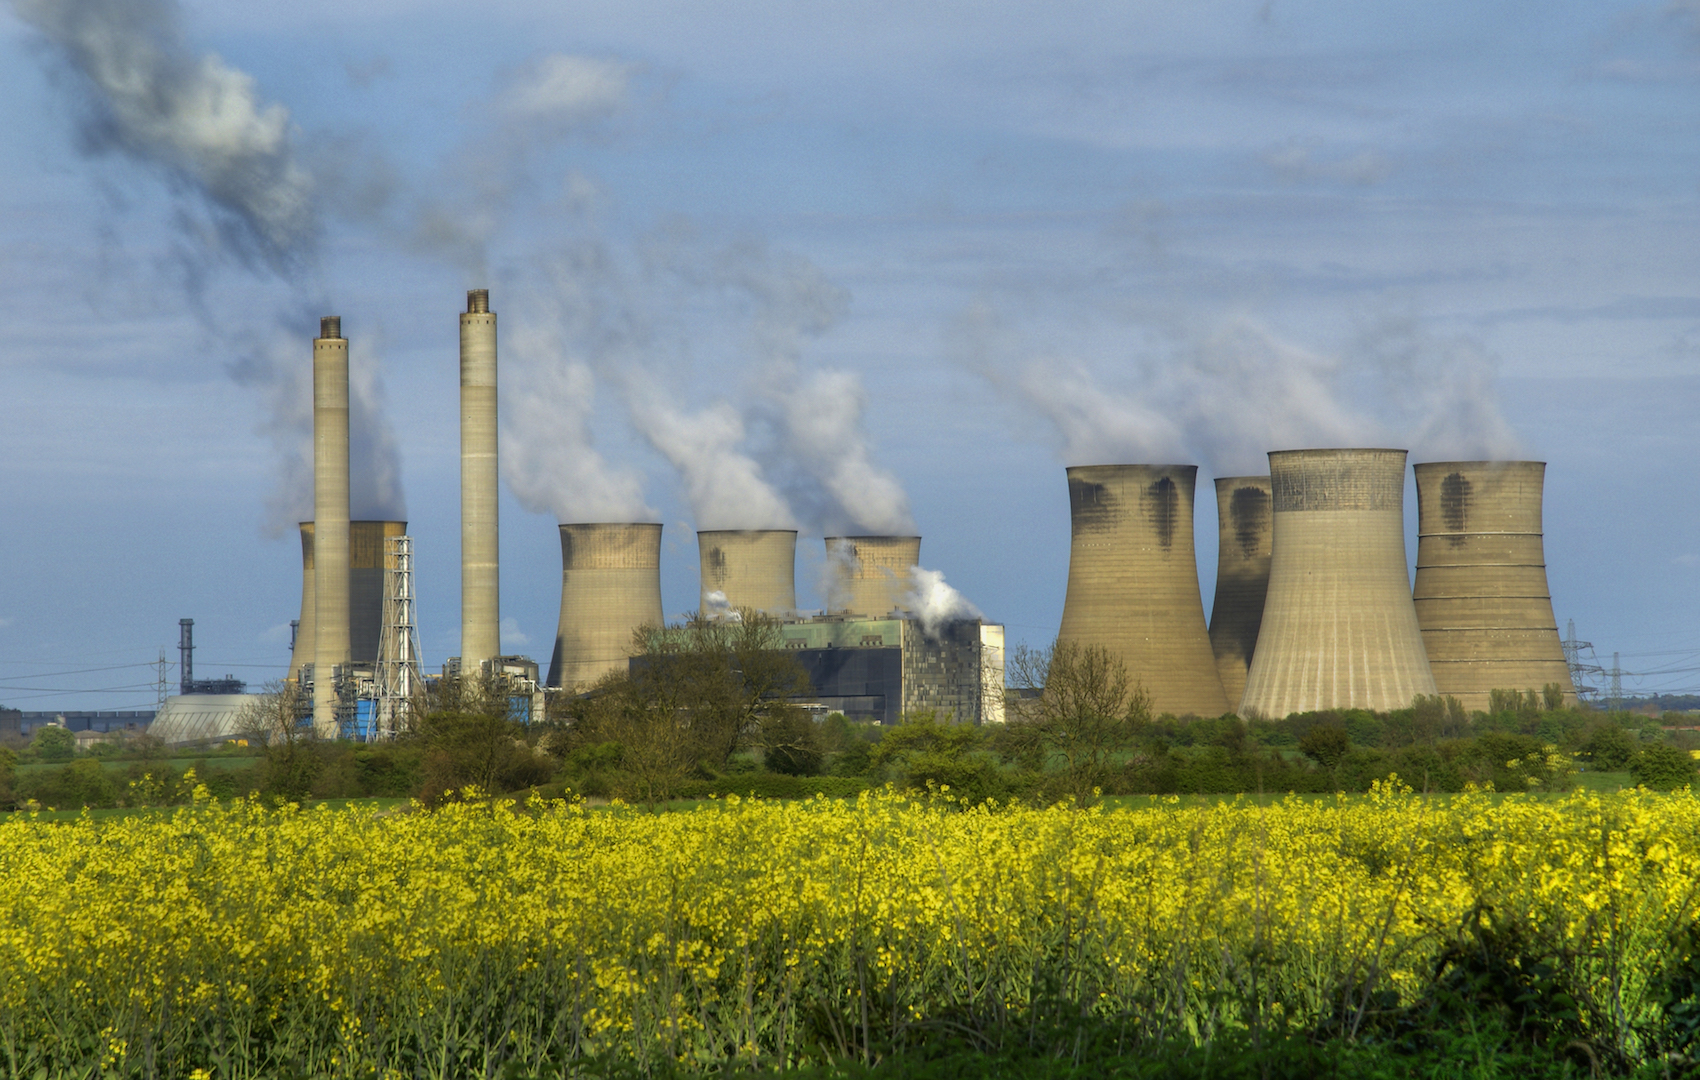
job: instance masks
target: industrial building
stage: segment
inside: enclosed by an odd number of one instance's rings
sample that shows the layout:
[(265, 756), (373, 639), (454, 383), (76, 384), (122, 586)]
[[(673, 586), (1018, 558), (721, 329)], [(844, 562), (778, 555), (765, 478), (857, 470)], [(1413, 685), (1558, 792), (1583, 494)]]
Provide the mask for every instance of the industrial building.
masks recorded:
[(1494, 689), (1537, 690), (1558, 683), (1568, 704), (1575, 704), (1576, 696), (1551, 604), (1544, 561), (1542, 502), (1545, 463), (1531, 461), (1424, 462), (1415, 466), (1419, 513), (1419, 541), (1413, 603), (1438, 692), (1456, 697), (1469, 710), (1487, 710)]
[(779, 626), (786, 648), (808, 675), (813, 692), (811, 701), (856, 720), (896, 724), (904, 714), (928, 710), (955, 723), (1003, 723), (1004, 627), (977, 619), (945, 623), (930, 637), (919, 622), (908, 617), (866, 618), (847, 616), (823, 616), (784, 622)]
[(1408, 708), (1416, 695), (1436, 693), (1414, 607), (1406, 558), (1403, 506), (1406, 451), (1391, 449), (1314, 449), (1271, 452), (1272, 550), (1268, 589), (1256, 649), (1240, 706), (1241, 714), (1280, 718), (1295, 712), (1351, 707), (1381, 710)]
[(1058, 640), (1084, 647), (1099, 646), (1124, 663), (1129, 674), (1149, 696), (1153, 712), (1216, 717), (1231, 711), (1219, 676), (1202, 609), (1193, 534), (1195, 465), (1135, 465), (1075, 466), (1067, 470), (1071, 515), (1071, 543), (1067, 589)]

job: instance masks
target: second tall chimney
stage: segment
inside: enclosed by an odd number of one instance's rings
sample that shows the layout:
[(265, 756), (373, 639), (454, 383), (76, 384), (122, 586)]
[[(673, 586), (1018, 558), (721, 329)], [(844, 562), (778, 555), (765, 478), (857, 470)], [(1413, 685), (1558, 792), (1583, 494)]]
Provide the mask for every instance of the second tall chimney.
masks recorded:
[(340, 334), (340, 317), (330, 316), (321, 319), (321, 334), (314, 342), (314, 593), (315, 608), (313, 718), (315, 733), (323, 739), (338, 736), (336, 667), (349, 662), (349, 527), (350, 505), (349, 466), (349, 385), (348, 342)]
[(462, 612), (461, 671), (476, 675), (482, 662), (500, 655), (497, 417), (497, 318), (489, 309), (487, 288), (468, 291), (467, 311), (460, 316), (461, 433), (461, 508)]

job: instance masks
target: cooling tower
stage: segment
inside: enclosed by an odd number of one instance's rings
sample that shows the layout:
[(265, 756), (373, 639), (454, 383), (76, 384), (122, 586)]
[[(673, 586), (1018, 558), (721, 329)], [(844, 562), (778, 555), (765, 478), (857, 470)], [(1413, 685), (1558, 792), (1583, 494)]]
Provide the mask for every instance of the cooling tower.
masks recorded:
[(899, 607), (911, 586), (910, 569), (918, 565), (921, 536), (849, 536), (824, 538), (830, 576), (827, 608), (830, 613), (883, 617)]
[(796, 611), (795, 566), (796, 530), (698, 530), (701, 567), (701, 610), (706, 616), (710, 609), (709, 594), (720, 591), (731, 608), (752, 608), (764, 613), (783, 616)]
[(477, 671), (481, 663), (501, 654), (499, 631), (499, 599), (496, 315), (488, 310), (488, 289), (469, 290), (467, 311), (460, 316), (461, 442), (462, 671)]
[(563, 566), (561, 611), (548, 679), (550, 687), (586, 687), (610, 671), (623, 669), (632, 652), (632, 632), (644, 625), (659, 627), (663, 624), (659, 576), (659, 554), (662, 525), (653, 523), (596, 523), (560, 525)]
[[(371, 664), (376, 662), (383, 615), (383, 598), (387, 566), (386, 539), (406, 534), (406, 523), (394, 521), (351, 521), (349, 525), (350, 549), (349, 621), (350, 661), (356, 664)], [(294, 680), (301, 665), (312, 662), (316, 630), (316, 614), (314, 579), (314, 522), (300, 522), (303, 560), (302, 604), (288, 678)]]
[(1569, 704), (1576, 698), (1552, 609), (1545, 569), (1542, 524), (1543, 463), (1527, 461), (1426, 462), (1415, 466), (1419, 511), (1419, 543), (1414, 595), (1417, 617), (1438, 692), (1458, 698), (1468, 710), (1487, 710), (1493, 689), (1539, 690), (1549, 683), (1559, 683)]
[(315, 662), (315, 621), (316, 615), (313, 546), (314, 527), (312, 522), (300, 522), (299, 526), (302, 550), (303, 576), (301, 607), (294, 640), (291, 662), (286, 679), (291, 682), (297, 681), (301, 666)]
[(1410, 594), (1402, 509), (1406, 451), (1385, 449), (1319, 449), (1270, 452), (1273, 531), (1269, 585), (1257, 644), (1240, 711), (1279, 719), (1294, 712), (1347, 707), (1383, 710), (1409, 707), (1415, 695), (1436, 693)]
[(340, 317), (323, 317), (320, 336), (314, 342), (314, 650), (313, 721), (318, 736), (332, 739), (338, 734), (337, 697), (333, 668), (350, 660), (349, 617), (349, 405), (348, 342), (340, 335)]
[(1242, 696), (1247, 674), (1254, 654), (1265, 603), (1271, 557), (1271, 534), (1272, 518), (1269, 476), (1224, 477), (1215, 480), (1219, 526), (1218, 563), (1215, 593), (1208, 633), (1222, 687), (1230, 706), (1237, 706)]
[(406, 521), (352, 521), (350, 527), (350, 623), (349, 628), (351, 660), (356, 664), (375, 664), (377, 659), (383, 619), (383, 600), (388, 559), (386, 539), (406, 535)]
[(1099, 465), (1068, 468), (1072, 529), (1068, 584), (1058, 641), (1103, 648), (1126, 664), (1129, 675), (1145, 688), (1155, 712), (1215, 717), (1231, 711), (1216, 669), (1202, 609), (1193, 536), (1196, 465)]

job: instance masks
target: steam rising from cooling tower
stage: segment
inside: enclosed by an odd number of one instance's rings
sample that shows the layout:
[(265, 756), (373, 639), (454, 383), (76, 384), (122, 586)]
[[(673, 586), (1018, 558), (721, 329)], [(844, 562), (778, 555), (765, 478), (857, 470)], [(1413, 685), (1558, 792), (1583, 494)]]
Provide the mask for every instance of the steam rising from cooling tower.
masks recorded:
[(659, 560), (662, 525), (654, 523), (584, 523), (560, 525), (563, 571), (560, 617), (547, 685), (570, 688), (588, 686), (610, 672), (623, 669), (632, 653), (632, 633), (642, 626), (662, 626)]
[(745, 608), (776, 616), (788, 615), (796, 610), (795, 581), (795, 554), (797, 534), (795, 530), (698, 530), (701, 574), (700, 610), (706, 616), (714, 609), (734, 611)]
[(1215, 480), (1219, 524), (1217, 581), (1209, 628), (1209, 635), (1224, 693), (1231, 706), (1236, 706), (1243, 694), (1247, 673), (1254, 655), (1266, 597), (1271, 557), (1272, 519), (1269, 476), (1223, 477)]
[(1494, 689), (1538, 690), (1557, 682), (1570, 703), (1576, 696), (1551, 605), (1544, 559), (1541, 516), (1545, 463), (1531, 461), (1426, 462), (1415, 466), (1419, 511), (1419, 545), (1414, 593), (1416, 613), (1438, 692), (1457, 697), (1468, 710), (1487, 710)]
[(460, 315), (461, 449), (461, 589), (462, 613), (461, 662), (463, 672), (477, 672), (481, 663), (500, 655), (497, 404), (497, 316), (489, 310), (488, 289), (469, 290), (466, 312)]
[(349, 536), (349, 405), (348, 342), (340, 334), (340, 317), (329, 316), (322, 319), (320, 335), (314, 342), (314, 664), (313, 723), (319, 737), (334, 738), (338, 731), (335, 668), (350, 661), (349, 610), (350, 595)]
[(911, 568), (918, 566), (921, 536), (848, 536), (825, 538), (828, 577), (827, 608), (829, 613), (884, 617), (901, 607), (911, 587)]
[(1415, 695), (1436, 693), (1411, 596), (1405, 550), (1403, 512), (1405, 451), (1384, 449), (1321, 449), (1270, 452), (1273, 511), (1273, 546), (1268, 591), (1256, 649), (1240, 710), (1278, 719), (1294, 712), (1337, 708), (1396, 709), (1409, 707)]
[(1179, 715), (1218, 716), (1230, 711), (1207, 635), (1198, 582), (1193, 534), (1195, 465), (1099, 465), (1068, 468), (1072, 531), (1067, 592), (1058, 639), (1084, 647), (1100, 646), (1127, 665), (1128, 675), (1144, 686), (1154, 710)]

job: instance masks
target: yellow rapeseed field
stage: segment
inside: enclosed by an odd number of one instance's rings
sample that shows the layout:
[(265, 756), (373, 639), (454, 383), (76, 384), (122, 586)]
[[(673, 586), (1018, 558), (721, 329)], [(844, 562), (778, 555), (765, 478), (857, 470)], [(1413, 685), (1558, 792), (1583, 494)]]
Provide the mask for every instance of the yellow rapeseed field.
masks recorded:
[(1159, 1037), (1207, 1038), (1227, 1025), (1325, 1023), (1351, 1014), (1371, 990), (1412, 1002), (1424, 993), (1444, 952), (1477, 928), (1506, 928), (1561, 971), (1586, 1027), (1629, 1041), (1652, 1004), (1647, 991), (1693, 913), (1700, 868), (1700, 803), (1688, 794), (1577, 794), (1556, 802), (1469, 795), (1441, 801), (1386, 787), (1366, 798), (1183, 806), (1177, 802), (1137, 811), (964, 807), (887, 793), (854, 801), (724, 801), (696, 811), (660, 814), (558, 802), (513, 809), (474, 802), (389, 814), (203, 801), (175, 813), (52, 825), (18, 813), (0, 825), (0, 1064), (14, 1076), (92, 1068), (128, 1075), (465, 1075), (511, 1059), (536, 1068), (600, 1055), (648, 1063), (851, 1054), (916, 1024), (1010, 1025), (1058, 1004)]

